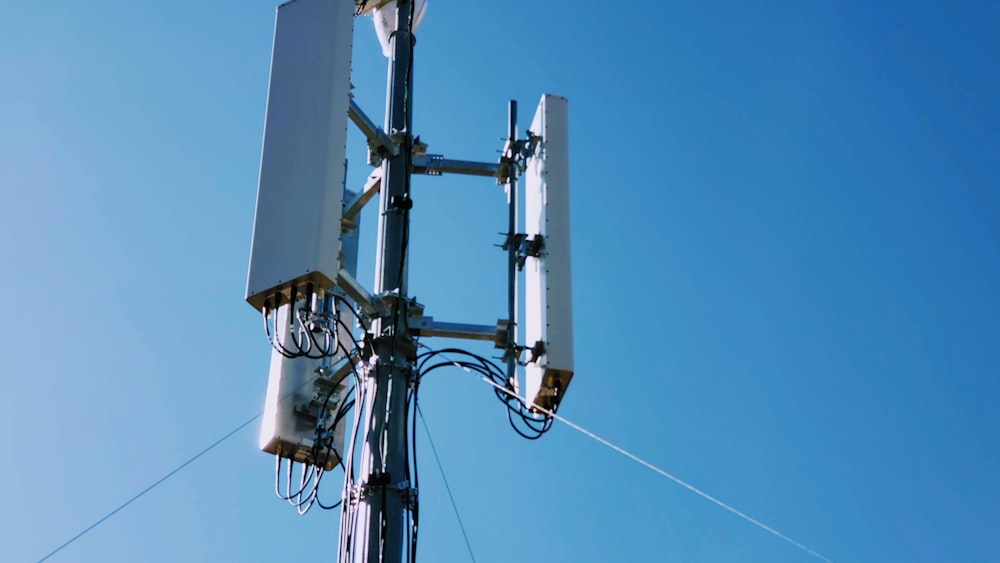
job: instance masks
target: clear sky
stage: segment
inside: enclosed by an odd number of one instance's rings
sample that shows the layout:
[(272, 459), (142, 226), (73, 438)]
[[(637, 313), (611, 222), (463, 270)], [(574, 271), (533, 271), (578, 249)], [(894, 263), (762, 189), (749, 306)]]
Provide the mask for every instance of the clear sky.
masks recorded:
[[(524, 127), (542, 91), (570, 99), (576, 374), (561, 413), (836, 561), (996, 561), (1000, 502), (1000, 381), (998, 174), (1000, 8), (989, 2), (484, 2), (433, 0), (417, 34), (415, 128), (434, 153), (492, 162), (506, 132), (506, 101), (520, 99)], [(273, 1), (75, 2), (0, 2), (0, 293), (6, 297), (0, 331), (0, 423), (3, 439), (0, 543), (5, 561), (36, 560), (263, 408), (269, 351), (257, 314), (243, 301), (275, 10)], [(542, 440), (529, 443), (513, 434), (489, 388), (463, 372), (438, 372), (424, 382), (421, 403), (479, 562), (560, 561), (816, 562), (815, 558), (558, 423)], [(338, 513), (315, 510), (303, 518), (272, 494), (273, 458), (257, 450), (254, 423), (61, 552), (53, 561), (323, 561), (335, 555)], [(411, 289), (436, 319), (489, 324), (504, 314), (504, 256), (495, 247), (506, 220), (503, 190), (484, 178), (418, 178), (414, 182)], [(420, 561), (470, 560), (427, 444), (422, 439)], [(353, 84), (359, 104), (381, 122), (386, 68), (369, 19), (356, 22)], [(349, 148), (351, 185), (358, 187), (368, 171), (356, 134)], [(368, 212), (362, 225), (365, 251), (374, 247), (375, 216)], [(360, 277), (372, 281), (370, 257)]]

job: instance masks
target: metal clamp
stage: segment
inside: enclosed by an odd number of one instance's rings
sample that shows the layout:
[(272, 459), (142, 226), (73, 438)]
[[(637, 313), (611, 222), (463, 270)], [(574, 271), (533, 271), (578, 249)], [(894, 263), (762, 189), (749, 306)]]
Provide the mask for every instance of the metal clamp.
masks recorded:
[(509, 183), (512, 177), (525, 171), (528, 157), (533, 156), (542, 138), (527, 130), (527, 139), (508, 141), (504, 144), (498, 164), (497, 185), (503, 185)]
[(351, 488), (349, 494), (349, 503), (356, 506), (362, 499), (367, 498), (379, 490), (395, 492), (400, 495), (408, 511), (414, 508), (418, 495), (418, 489), (410, 486), (410, 482), (406, 480), (390, 485), (390, 473), (373, 472), (369, 477), (368, 482)]
[(535, 363), (545, 354), (546, 350), (545, 343), (542, 341), (537, 341), (530, 349), (530, 359), (528, 359), (527, 363)]
[(407, 479), (402, 482), (392, 485), (386, 487), (387, 490), (397, 492), (403, 501), (406, 509), (412, 511), (415, 507), (418, 495), (418, 490), (414, 487), (410, 487), (410, 483)]
[(356, 486), (351, 489), (351, 500), (352, 504), (370, 496), (377, 490), (388, 488), (391, 477), (389, 473), (373, 472), (368, 477), (367, 482)]
[(399, 154), (399, 139), (389, 136), (368, 117), (352, 98), (349, 103), (348, 115), (351, 120), (367, 138), (369, 143), (369, 159), (377, 158), (380, 163), (384, 155), (395, 156)]
[(440, 176), (443, 174), (444, 162), (444, 156), (439, 154), (433, 154), (431, 155), (426, 155), (424, 174), (428, 175), (435, 176)]
[(517, 257), (516, 261), (518, 270), (523, 270), (527, 257), (533, 257), (537, 258), (542, 256), (545, 246), (544, 236), (540, 234), (535, 235), (535, 237), (529, 238), (527, 234), (519, 233), (507, 234), (504, 242), (498, 247), (507, 252), (513, 245), (516, 250)]
[(366, 496), (367, 496), (364, 492), (364, 486), (360, 485), (356, 485), (358, 486), (351, 487), (349, 491), (348, 501), (350, 505), (355, 505), (359, 504), (360, 500)]

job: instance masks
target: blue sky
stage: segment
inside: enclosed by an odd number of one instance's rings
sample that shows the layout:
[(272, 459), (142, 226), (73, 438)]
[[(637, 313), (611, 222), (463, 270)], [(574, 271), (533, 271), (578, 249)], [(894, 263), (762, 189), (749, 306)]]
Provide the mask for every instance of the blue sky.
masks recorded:
[[(1000, 413), (998, 174), (1000, 10), (992, 3), (680, 2), (614, 6), (569, 1), (480, 3), (433, 0), (417, 36), (414, 127), (434, 152), (472, 160), (494, 160), (506, 130), (506, 100), (520, 99), (524, 126), (542, 91), (567, 96), (570, 108), (576, 371), (562, 414), (836, 561), (992, 561), (1000, 512)], [(6, 316), (0, 327), (0, 425), (7, 446), (0, 473), (6, 487), (0, 532), (5, 561), (34, 561), (263, 408), (269, 350), (256, 313), (243, 302), (276, 2), (4, 2), (0, 27), (0, 259)], [(516, 437), (486, 385), (458, 370), (426, 379), (420, 398), (478, 561), (817, 561), (802, 552), (562, 425), (534, 444)], [(304, 518), (272, 495), (273, 459), (257, 450), (253, 424), (60, 553), (56, 561), (267, 561), (288, 557), (333, 558), (338, 514), (313, 511)], [(504, 192), (488, 180), (446, 177), (415, 179), (410, 288), (436, 319), (488, 323), (504, 315), (504, 257), (492, 246), (505, 226)], [(470, 560), (429, 450), (422, 441), (420, 560)], [(368, 19), (356, 22), (353, 84), (358, 101), (377, 121), (384, 107), (385, 65)], [(350, 182), (358, 187), (367, 173), (360, 137), (351, 137)], [(375, 217), (363, 217), (363, 248), (374, 248)], [(360, 276), (371, 282), (370, 258)]]

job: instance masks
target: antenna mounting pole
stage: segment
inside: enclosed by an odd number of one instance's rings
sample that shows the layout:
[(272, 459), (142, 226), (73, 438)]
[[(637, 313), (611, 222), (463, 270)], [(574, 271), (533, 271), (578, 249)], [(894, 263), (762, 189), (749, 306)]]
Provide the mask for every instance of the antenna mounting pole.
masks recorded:
[(385, 134), (400, 147), (396, 154), (386, 154), (382, 164), (378, 251), (375, 276), (375, 295), (385, 303), (388, 314), (373, 324), (374, 348), (377, 355), (376, 364), (364, 383), (364, 439), (357, 485), (348, 502), (356, 503), (353, 521), (347, 529), (351, 535), (344, 544), (351, 552), (341, 554), (341, 561), (355, 563), (394, 563), (402, 561), (407, 545), (408, 514), (416, 505), (416, 491), (410, 480), (407, 453), (406, 419), (409, 391), (414, 383), (415, 343), (407, 328), (407, 254), (410, 207), (410, 177), (412, 165), (412, 68), (414, 39), (411, 33), (413, 0), (396, 0), (396, 30), (391, 37), (390, 75), (387, 91)]

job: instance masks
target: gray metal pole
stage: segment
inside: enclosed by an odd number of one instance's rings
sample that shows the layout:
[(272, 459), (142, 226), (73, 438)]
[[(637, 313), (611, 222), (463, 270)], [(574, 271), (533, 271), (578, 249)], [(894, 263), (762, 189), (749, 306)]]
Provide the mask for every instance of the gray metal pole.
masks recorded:
[(383, 179), (380, 191), (379, 247), (376, 262), (375, 295), (387, 295), (386, 304), (392, 313), (373, 326), (377, 364), (366, 382), (364, 440), (358, 484), (356, 513), (347, 546), (351, 546), (350, 560), (354, 563), (394, 563), (402, 561), (407, 545), (408, 510), (416, 500), (416, 492), (409, 480), (406, 427), (408, 390), (414, 373), (415, 345), (407, 330), (406, 266), (410, 208), (412, 204), (409, 191), (412, 154), (412, 36), (410, 31), (412, 0), (397, 0), (396, 9), (397, 30), (392, 36), (385, 128), (388, 136), (399, 144), (400, 151), (394, 156), (387, 154), (383, 162)]
[[(517, 320), (516, 316), (517, 288), (516, 270), (518, 251), (518, 245), (514, 243), (517, 232), (517, 169), (516, 164), (517, 156), (516, 152), (517, 130), (517, 104), (516, 100), (510, 100), (508, 108), (508, 144), (510, 155), (508, 189), (509, 204), (508, 223), (509, 227), (508, 268), (508, 317), (509, 321), (507, 339), (508, 347), (516, 345), (517, 339)], [(507, 375), (508, 381), (512, 381), (516, 376), (516, 368), (517, 356), (515, 350), (508, 348), (507, 353)]]

